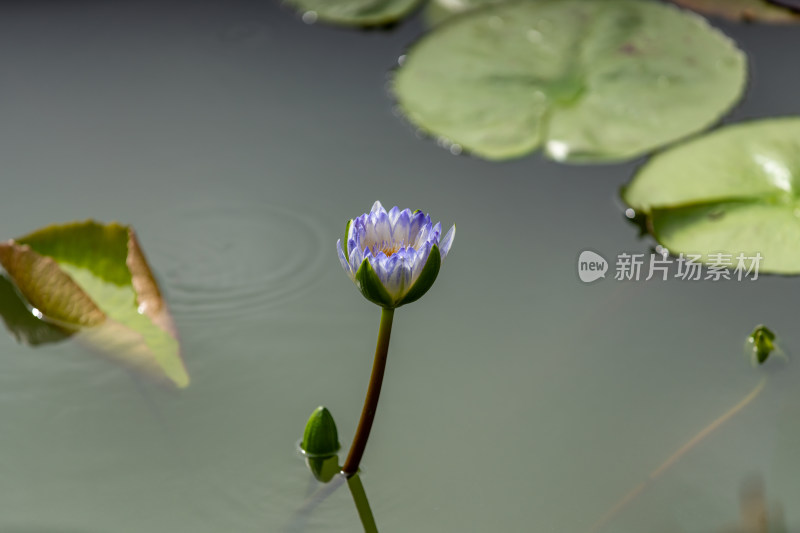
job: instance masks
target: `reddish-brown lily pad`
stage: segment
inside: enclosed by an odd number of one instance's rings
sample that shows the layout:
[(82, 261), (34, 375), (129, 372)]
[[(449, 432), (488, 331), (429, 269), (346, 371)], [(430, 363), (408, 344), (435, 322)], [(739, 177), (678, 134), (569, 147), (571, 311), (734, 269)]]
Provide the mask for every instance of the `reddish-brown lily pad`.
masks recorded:
[(28, 235), (0, 244), (0, 263), (10, 280), (27, 303), (33, 315), (98, 350), (108, 357), (138, 371), (181, 388), (188, 386), (189, 377), (181, 357), (176, 328), (133, 229), (116, 223), (106, 225), (91, 221), (46, 227)]

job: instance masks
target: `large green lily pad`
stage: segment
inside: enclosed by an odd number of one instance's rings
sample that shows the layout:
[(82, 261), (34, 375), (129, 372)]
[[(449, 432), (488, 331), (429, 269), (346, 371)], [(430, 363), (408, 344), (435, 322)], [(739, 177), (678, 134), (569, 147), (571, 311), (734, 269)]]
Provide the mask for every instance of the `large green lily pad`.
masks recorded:
[(685, 143), (656, 156), (641, 169), (623, 193), (624, 200), (636, 210), (649, 216), (651, 228), (657, 240), (673, 253), (680, 252), (702, 254), (705, 261), (709, 261), (709, 254), (723, 253), (735, 256), (741, 253), (751, 256), (759, 252), (763, 257), (759, 269), (764, 272), (800, 274), (800, 248), (796, 245), (800, 240), (800, 117), (791, 117), (750, 122), (726, 127), (700, 138)]
[(287, 4), (304, 13), (304, 20), (314, 21), (319, 20), (327, 23), (350, 26), (380, 26), (394, 23), (404, 18), (420, 4), (422, 0), (287, 0)]
[[(686, 8), (706, 15), (717, 16), (736, 21), (769, 23), (776, 24), (788, 24), (800, 22), (800, 14), (790, 9), (776, 5), (765, 0), (671, 0), (676, 4)], [(425, 19), (431, 25), (437, 25), (454, 16), (481, 7), (502, 2), (508, 0), (430, 0), (425, 8)]]
[(723, 17), (730, 20), (752, 22), (756, 21), (777, 24), (796, 23), (800, 22), (800, 14), (763, 0), (671, 0), (675, 3), (704, 14)]
[(548, 156), (559, 161), (582, 162), (614, 161), (632, 158), (701, 130), (716, 122), (741, 97), (746, 81), (746, 57), (730, 39), (708, 25), (703, 18), (672, 6), (644, 0), (540, 0), (491, 6), (461, 15), (438, 27), (412, 47), (397, 72), (393, 88), (401, 109), (418, 128), (492, 161), (513, 158), (543, 147)]
[[(424, 17), (427, 23), (432, 26), (438, 25), (456, 15), (479, 8), (494, 4), (500, 3), (507, 0), (429, 0), (424, 9)], [(537, 0), (528, 0), (532, 2)]]
[[(775, 24), (791, 24), (800, 22), (800, 13), (784, 7), (770, 3), (766, 0), (672, 0), (674, 3), (705, 15), (717, 16), (730, 20), (748, 22), (759, 22)], [(456, 15), (492, 4), (496, 4), (508, 0), (429, 0), (425, 8), (425, 18), (429, 25), (435, 26)]]
[[(113, 359), (143, 373), (182, 388), (189, 384), (189, 377), (181, 357), (175, 326), (133, 230), (117, 223), (103, 225), (93, 221), (57, 226), (51, 226), (17, 239), (0, 244), (0, 264), (30, 307), (32, 314)], [(22, 320), (6, 318), (18, 315), (17, 311), (4, 309), (4, 318), (8, 326), (26, 324)]]

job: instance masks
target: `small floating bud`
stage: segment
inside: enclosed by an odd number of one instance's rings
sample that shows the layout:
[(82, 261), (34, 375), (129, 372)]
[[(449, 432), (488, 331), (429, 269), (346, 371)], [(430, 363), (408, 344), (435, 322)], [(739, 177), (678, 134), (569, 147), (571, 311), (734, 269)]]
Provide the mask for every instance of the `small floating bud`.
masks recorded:
[(320, 405), (311, 415), (307, 423), (301, 445), (302, 449), (308, 457), (328, 457), (336, 454), (340, 447), (337, 429), (333, 418), (330, 412), (327, 408)]
[(764, 325), (758, 325), (748, 338), (748, 344), (751, 345), (754, 362), (760, 365), (764, 363), (775, 349), (775, 334)]

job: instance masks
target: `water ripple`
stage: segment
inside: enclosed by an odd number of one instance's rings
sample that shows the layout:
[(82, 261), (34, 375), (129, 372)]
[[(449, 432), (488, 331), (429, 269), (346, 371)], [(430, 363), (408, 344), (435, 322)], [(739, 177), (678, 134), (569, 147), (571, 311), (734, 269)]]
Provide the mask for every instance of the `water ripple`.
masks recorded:
[(146, 243), (147, 251), (176, 320), (215, 319), (256, 314), (298, 297), (312, 287), (323, 264), (324, 251), (321, 224), (306, 213), (300, 215), (289, 209), (275, 206), (261, 205), (257, 207), (213, 207), (173, 213), (175, 221)]

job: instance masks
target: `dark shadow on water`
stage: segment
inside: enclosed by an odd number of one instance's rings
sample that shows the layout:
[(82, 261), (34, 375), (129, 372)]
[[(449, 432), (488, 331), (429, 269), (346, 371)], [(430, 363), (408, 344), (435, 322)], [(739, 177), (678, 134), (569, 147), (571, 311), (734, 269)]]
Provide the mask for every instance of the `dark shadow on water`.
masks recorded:
[(308, 520), (317, 506), (323, 502), (340, 487), (346, 483), (350, 491), (365, 533), (378, 533), (377, 526), (369, 504), (365, 490), (358, 474), (348, 477), (343, 474), (339, 465), (338, 455), (319, 458), (306, 457), (306, 464), (313, 474), (317, 488), (306, 498), (301, 506), (295, 513), (290, 525), (285, 529), (286, 533), (300, 533), (306, 531)]
[(70, 337), (73, 332), (49, 323), (34, 316), (11, 282), (4, 276), (0, 275), (0, 316), (11, 335), (15, 337), (18, 342), (34, 346), (62, 341)]
[(628, 208), (623, 216), (623, 218), (626, 222), (637, 230), (637, 237), (644, 238), (650, 235), (650, 230), (647, 216), (641, 213), (636, 212), (632, 209)]

